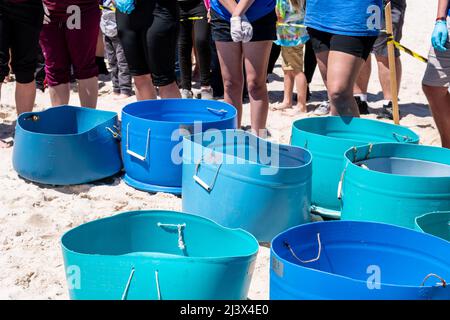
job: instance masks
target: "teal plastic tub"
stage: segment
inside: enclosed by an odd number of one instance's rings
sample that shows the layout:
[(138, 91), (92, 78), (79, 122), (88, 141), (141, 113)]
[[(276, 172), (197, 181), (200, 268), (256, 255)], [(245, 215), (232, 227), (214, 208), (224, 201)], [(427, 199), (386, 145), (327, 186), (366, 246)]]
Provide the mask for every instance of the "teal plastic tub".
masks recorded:
[(291, 144), (308, 149), (313, 154), (312, 202), (314, 212), (330, 218), (340, 219), (340, 204), (336, 196), (337, 189), (342, 171), (342, 163), (344, 159), (344, 154), (350, 147), (365, 145), (371, 143), (389, 142), (418, 144), (419, 136), (407, 128), (369, 119), (329, 116), (331, 117), (318, 117), (301, 119), (293, 123)]
[(128, 299), (139, 300), (227, 300), (246, 299), (258, 250), (258, 243), (253, 236), (242, 230), (225, 228), (208, 219), (177, 212), (163, 211), (137, 211), (129, 212), (87, 223), (68, 231), (62, 238), (62, 247), (69, 290), (71, 299), (88, 300), (124, 300)]
[(416, 218), (416, 230), (430, 234), (441, 238), (450, 242), (450, 211), (448, 212), (436, 212), (425, 214)]
[(415, 218), (431, 211), (450, 211), (450, 149), (418, 145), (398, 144), (380, 144), (368, 145), (348, 150), (345, 155), (345, 161), (341, 181), (342, 188), (338, 195), (342, 202), (342, 220), (360, 220), (382, 222), (415, 229)]

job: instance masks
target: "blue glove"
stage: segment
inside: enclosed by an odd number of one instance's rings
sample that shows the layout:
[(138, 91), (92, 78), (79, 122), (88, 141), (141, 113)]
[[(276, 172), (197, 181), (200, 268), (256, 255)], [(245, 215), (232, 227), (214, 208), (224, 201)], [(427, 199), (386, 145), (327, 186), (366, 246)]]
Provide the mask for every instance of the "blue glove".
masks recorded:
[(446, 43), (448, 39), (448, 30), (446, 21), (440, 20), (436, 22), (434, 30), (432, 36), (432, 44), (435, 49), (443, 52), (447, 50), (445, 46)]
[(135, 8), (135, 0), (115, 0), (117, 10), (118, 10), (123, 13), (128, 14), (130, 14)]

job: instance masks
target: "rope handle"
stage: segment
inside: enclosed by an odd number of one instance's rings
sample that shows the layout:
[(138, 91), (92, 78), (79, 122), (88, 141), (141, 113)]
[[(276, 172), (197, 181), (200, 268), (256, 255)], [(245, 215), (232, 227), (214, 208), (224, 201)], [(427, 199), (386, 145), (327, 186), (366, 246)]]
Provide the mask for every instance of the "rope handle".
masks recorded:
[[(410, 137), (406, 135), (402, 135), (395, 132), (392, 132), (393, 135), (395, 139), (399, 142), (410, 142), (414, 140)], [(403, 140), (401, 141), (397, 138), (402, 138)]]
[(178, 248), (183, 251), (186, 249), (186, 245), (184, 241), (183, 233), (183, 229), (186, 228), (186, 224), (185, 223), (181, 224), (165, 224), (158, 222), (157, 225), (158, 227), (167, 228), (177, 228), (178, 236)]
[[(135, 268), (133, 266), (132, 268), (129, 276), (124, 290), (122, 294), (122, 296), (121, 300), (127, 300), (129, 289), (135, 272)], [(158, 300), (162, 300), (161, 297), (161, 293), (159, 279), (159, 271), (157, 270), (155, 270), (155, 278), (156, 288), (157, 292)]]
[(301, 259), (296, 255), (294, 251), (290, 245), (287, 241), (284, 241), (284, 245), (290, 252), (295, 259), (304, 264), (306, 264), (318, 261), (318, 259), (319, 261), (321, 256), (322, 246), (320, 237), (320, 233), (317, 233), (318, 251), (317, 257), (306, 261)]
[(432, 277), (434, 277), (440, 280), (441, 282), (441, 283), (436, 284), (441, 286), (446, 289), (447, 283), (443, 278), (436, 274), (432, 273), (429, 273), (424, 279), (421, 285), (423, 287), (428, 279)]

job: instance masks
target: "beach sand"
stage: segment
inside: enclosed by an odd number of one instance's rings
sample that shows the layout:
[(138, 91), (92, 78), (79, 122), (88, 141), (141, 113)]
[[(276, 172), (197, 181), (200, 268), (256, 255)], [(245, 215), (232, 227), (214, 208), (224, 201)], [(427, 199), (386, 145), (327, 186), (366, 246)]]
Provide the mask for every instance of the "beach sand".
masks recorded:
[[(42, 187), (19, 178), (11, 166), (12, 149), (0, 150), (0, 299), (68, 299), (68, 294), (65, 282), (65, 275), (60, 245), (60, 237), (66, 231), (85, 222), (131, 210), (160, 209), (181, 210), (181, 199), (171, 195), (161, 193), (154, 195), (134, 190), (118, 178), (87, 185), (64, 187)], [(429, 145), (440, 145), (440, 140), (421, 88), (421, 81), (426, 64), (403, 54), (403, 78), (400, 94), (400, 103), (403, 116), (401, 124), (410, 128), (420, 135), (421, 143)], [(429, 2), (425, 5), (421, 0), (408, 1), (404, 33), (403, 44), (423, 55), (427, 55), (436, 9), (436, 2)], [(249, 299), (269, 299), (269, 248), (261, 247), (249, 295)], [(15, 119), (14, 98), (14, 84), (8, 83), (3, 86), (0, 113), (0, 138), (12, 131), (12, 123)], [(270, 113), (268, 127), (273, 136), (273, 140), (285, 143), (289, 142), (292, 121), (301, 117), (279, 111)], [(99, 108), (119, 112), (126, 103), (134, 101), (134, 97), (127, 100), (115, 101), (111, 94), (111, 82), (100, 88)], [(275, 75), (270, 77), (271, 102), (275, 103), (281, 100), (283, 91), (282, 72), (278, 62)], [(375, 65), (369, 89), (370, 106), (374, 109), (381, 107), (382, 96)], [(318, 70), (311, 87), (313, 94), (313, 104), (318, 104), (327, 97)], [(40, 110), (49, 106), (49, 94), (38, 93), (36, 110)], [(74, 105), (80, 105), (76, 93), (72, 93), (70, 102)], [(249, 107), (245, 106), (244, 125), (249, 123)], [(373, 114), (367, 117), (375, 119)]]

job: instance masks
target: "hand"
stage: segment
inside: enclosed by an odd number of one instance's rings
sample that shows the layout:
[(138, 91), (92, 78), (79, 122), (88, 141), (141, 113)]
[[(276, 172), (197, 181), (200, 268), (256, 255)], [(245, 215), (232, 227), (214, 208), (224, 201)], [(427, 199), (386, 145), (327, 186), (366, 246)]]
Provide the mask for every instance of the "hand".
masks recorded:
[(432, 44), (435, 49), (443, 52), (447, 50), (445, 46), (446, 43), (448, 39), (448, 30), (446, 21), (440, 20), (436, 22), (434, 30), (432, 36)]
[(246, 16), (244, 15), (241, 19), (242, 38), (242, 42), (246, 43), (251, 41), (251, 40), (253, 36), (253, 28), (251, 24), (248, 20)]
[(135, 8), (135, 0), (115, 0), (117, 10), (118, 10), (123, 13), (128, 14), (130, 14)]
[(49, 24), (51, 21), (50, 17), (50, 13), (47, 6), (44, 3), (43, 5), (44, 13), (44, 17), (43, 24)]
[(210, 8), (207, 12), (207, 22), (210, 23), (211, 23), (211, 13)]
[(232, 16), (230, 20), (230, 33), (233, 41), (236, 42), (241, 42), (243, 39), (242, 24), (242, 20), (240, 16)]

